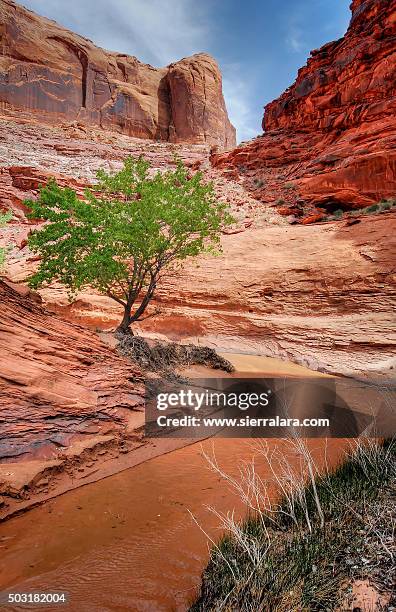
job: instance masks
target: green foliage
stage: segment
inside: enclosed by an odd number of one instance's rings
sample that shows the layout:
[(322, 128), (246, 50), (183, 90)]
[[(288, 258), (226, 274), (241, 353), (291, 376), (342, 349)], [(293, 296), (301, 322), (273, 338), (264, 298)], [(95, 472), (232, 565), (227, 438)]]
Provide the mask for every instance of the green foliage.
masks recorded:
[(370, 206), (352, 211), (351, 216), (359, 216), (363, 214), (376, 214), (390, 210), (392, 210), (396, 205), (396, 199), (389, 199), (387, 200), (383, 200), (378, 203), (370, 205)]
[[(390, 557), (389, 568), (393, 560), (393, 553), (379, 557), (378, 552), (383, 541), (394, 542), (394, 526), (389, 518), (394, 507), (394, 497), (396, 490), (396, 444), (390, 440), (381, 445), (368, 441), (359, 443), (348, 459), (334, 470), (316, 478), (315, 486), (325, 520), (322, 527), (317, 511), (312, 485), (307, 485), (296, 497), (296, 523), (290, 518), (288, 499), (284, 499), (267, 514), (252, 514), (239, 524), (239, 529), (225, 534), (212, 550), (209, 564), (204, 572), (200, 596), (190, 608), (190, 612), (203, 612), (220, 609), (226, 600), (228, 606), (223, 609), (245, 612), (256, 610), (277, 611), (296, 610), (340, 610), (346, 587), (355, 576), (366, 577), (371, 570), (374, 576), (388, 576), (389, 570), (383, 559)], [(259, 563), (254, 555), (258, 551), (263, 552)], [(311, 519), (310, 528), (307, 528), (306, 517), (308, 513)], [(374, 574), (378, 565), (382, 571)], [(365, 565), (370, 561), (371, 569)]]
[[(126, 329), (131, 322), (140, 318), (152, 297), (164, 269), (204, 252), (217, 253), (220, 249), (220, 235), (222, 227), (234, 221), (227, 211), (226, 204), (217, 202), (212, 183), (204, 184), (201, 172), (190, 177), (182, 162), (177, 160), (176, 169), (149, 175), (150, 164), (141, 157), (137, 159), (129, 157), (125, 160), (122, 170), (114, 174), (109, 174), (102, 170), (97, 173), (98, 185), (85, 191), (85, 201), (80, 200), (73, 189), (59, 187), (53, 179), (40, 192), (38, 200), (25, 202), (31, 209), (31, 216), (48, 222), (29, 237), (29, 247), (42, 258), (39, 267), (28, 283), (34, 288), (56, 281), (67, 287), (71, 297), (84, 287), (89, 286), (110, 297), (124, 306), (125, 312), (123, 325)], [(132, 315), (132, 308), (139, 296), (140, 305)]]
[(378, 206), (380, 212), (383, 211), (391, 210), (396, 204), (396, 200), (395, 200), (389, 199), (391, 200), (384, 200), (379, 203)]
[(389, 210), (393, 207), (392, 206), (391, 202), (390, 202), (384, 201), (386, 202), (382, 202), (379, 204), (379, 208), (382, 210)]
[(296, 188), (294, 183), (292, 182), (287, 182), (286, 184), (285, 182), (284, 188), (289, 190), (294, 189)]
[[(12, 219), (12, 212), (8, 212), (4, 214), (0, 214), (0, 228), (2, 227), (8, 222)], [(6, 253), (6, 249), (4, 248), (0, 248), (0, 271), (4, 265)]]
[[(382, 200), (379, 202), (363, 208), (353, 210), (348, 212), (348, 215), (352, 217), (359, 217), (363, 215), (374, 215), (391, 210), (396, 206), (396, 199), (390, 199), (386, 200)], [(324, 221), (333, 221), (342, 218), (344, 212), (342, 209), (338, 209), (332, 214), (325, 217)]]

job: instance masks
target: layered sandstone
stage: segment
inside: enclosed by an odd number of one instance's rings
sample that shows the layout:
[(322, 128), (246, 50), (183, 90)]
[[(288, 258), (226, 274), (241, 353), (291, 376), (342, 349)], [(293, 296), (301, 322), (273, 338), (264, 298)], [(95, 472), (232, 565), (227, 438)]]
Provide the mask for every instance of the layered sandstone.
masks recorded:
[(8, 246), (6, 276), (17, 284), (0, 281), (0, 518), (54, 495), (125, 468), (172, 448), (142, 441), (144, 393), (140, 371), (107, 345), (115, 340), (105, 332), (114, 329), (122, 316), (116, 303), (87, 289), (70, 305), (65, 289), (57, 284), (31, 294), (25, 283), (38, 260), (28, 249), (27, 237), (37, 224), (27, 216), (26, 198), (37, 197), (39, 187), (52, 175), (83, 197), (84, 188), (94, 182), (97, 169), (118, 170), (127, 155), (143, 155), (159, 170), (174, 166), (175, 152), (193, 172), (199, 168), (214, 182), (218, 198), (229, 203), (237, 221), (222, 237), (223, 253), (218, 257), (202, 257), (161, 282), (150, 314), (159, 307), (160, 314), (142, 323), (137, 331), (143, 335), (211, 346), (221, 350), (275, 357), (321, 371), (347, 375), (392, 378), (396, 361), (396, 339), (394, 326), (396, 210), (310, 225), (289, 225), (275, 210), (320, 222), (323, 213), (340, 208), (356, 208), (396, 194), (395, 173), (396, 137), (394, 115), (395, 3), (378, 0), (354, 0), (352, 23), (345, 37), (312, 54), (307, 66), (300, 71), (296, 84), (266, 109), (264, 135), (226, 155), (213, 155), (214, 168), (208, 162), (211, 145), (230, 146), (235, 136), (226, 116), (218, 67), (203, 53), (158, 70), (125, 56), (110, 53), (7, 0), (0, 0), (1, 23), (0, 92), (3, 114), (0, 118), (0, 211), (12, 209), (14, 219), (0, 231), (0, 246)]
[(235, 178), (239, 177), (247, 188), (263, 201), (293, 208), (298, 217), (311, 214), (314, 205), (331, 212), (338, 208), (344, 209), (358, 208), (396, 195), (396, 0), (356, 0), (351, 4), (352, 16), (350, 26), (344, 37), (312, 52), (306, 66), (300, 69), (295, 83), (278, 99), (266, 106), (263, 122), (263, 135), (227, 154), (214, 156), (213, 163)]
[[(395, 283), (394, 254), (396, 246), (396, 212), (387, 211), (374, 216), (368, 215), (336, 222), (308, 225), (276, 225), (268, 221), (260, 227), (255, 224), (245, 230), (222, 236), (223, 252), (218, 258), (208, 256), (187, 264), (185, 269), (164, 279), (158, 288), (156, 298), (149, 312), (159, 309), (159, 314), (138, 326), (139, 334), (190, 343), (208, 345), (221, 350), (263, 355), (302, 364), (312, 369), (353, 376), (392, 375), (396, 362), (396, 338), (394, 326)], [(71, 305), (65, 291), (60, 285), (39, 290), (47, 310), (92, 329), (113, 330), (118, 324), (122, 315), (119, 305), (109, 299), (85, 289)], [(22, 284), (36, 264), (26, 245), (26, 234), (31, 226), (12, 224), (3, 230), (9, 244), (16, 245), (8, 256), (7, 275)]]
[(277, 100), (267, 105), (263, 121), (263, 129), (267, 131), (281, 128), (301, 131), (324, 130), (344, 130), (355, 126), (359, 127), (367, 121), (381, 120), (394, 116), (396, 107), (395, 90), (396, 50), (396, 4), (391, 0), (355, 0), (351, 6), (352, 12), (351, 23), (345, 36), (337, 41), (331, 42), (312, 52), (307, 64), (299, 70), (296, 82)]
[[(394, 307), (396, 296), (394, 256), (396, 245), (396, 212), (389, 211), (375, 216), (365, 216), (349, 225), (349, 221), (310, 225), (278, 226), (272, 225), (222, 237), (224, 253), (218, 257), (205, 257), (186, 266), (184, 270), (163, 280), (149, 313), (159, 308), (160, 314), (142, 323), (138, 328), (140, 334), (210, 346), (222, 350), (263, 355), (297, 363), (315, 370), (345, 375), (392, 377), (396, 363), (396, 338), (394, 320)], [(114, 329), (120, 320), (121, 312), (117, 305), (107, 298), (83, 291), (73, 305), (69, 304), (65, 292), (58, 286), (40, 292), (47, 307), (86, 326)]]
[(0, 111), (12, 114), (21, 114), (54, 124), (77, 121), (83, 125), (91, 125), (133, 136), (173, 142), (207, 143), (224, 149), (235, 146), (235, 130), (229, 121), (222, 93), (222, 80), (218, 65), (212, 57), (204, 53), (185, 58), (165, 68), (158, 69), (141, 62), (135, 57), (103, 50), (88, 40), (69, 31), (52, 21), (36, 15), (10, 0), (0, 0)]
[[(216, 169), (206, 170), (208, 148), (203, 145), (177, 145), (177, 152), (189, 166), (200, 166), (215, 183), (220, 200), (229, 200), (235, 216), (240, 215), (239, 226), (223, 236), (224, 255), (194, 262), (176, 276), (167, 280), (158, 289), (157, 304), (162, 313), (141, 325), (140, 332), (234, 351), (251, 352), (301, 363), (315, 369), (361, 375), (370, 372), (390, 374), (395, 351), (395, 338), (393, 329), (395, 212), (387, 211), (377, 215), (309, 226), (289, 225), (268, 206), (249, 197), (240, 182), (221, 177)], [(29, 252), (26, 237), (35, 224), (27, 219), (23, 202), (25, 198), (36, 197), (38, 185), (44, 183), (49, 175), (56, 175), (60, 184), (72, 186), (78, 192), (93, 179), (97, 168), (118, 169), (127, 151), (145, 155), (157, 169), (165, 168), (171, 164), (174, 145), (156, 143), (109, 134), (104, 142), (101, 132), (69, 136), (64, 129), (7, 121), (8, 128), (0, 136), (0, 206), (14, 209), (15, 219), (1, 230), (0, 245), (9, 245), (6, 274), (21, 285), (37, 264), (36, 258)], [(81, 293), (71, 305), (65, 291), (60, 285), (39, 291), (46, 307), (64, 318), (94, 329), (112, 330), (119, 322), (121, 314), (117, 304), (88, 290)]]
[[(10, 223), (9, 228), (22, 223), (28, 233), (30, 224), (27, 219), (27, 209), (24, 203), (24, 199), (37, 197), (39, 186), (45, 184), (50, 176), (54, 176), (60, 185), (73, 187), (82, 198), (84, 189), (96, 181), (96, 173), (99, 168), (111, 171), (121, 169), (123, 160), (129, 155), (137, 156), (143, 155), (150, 163), (154, 172), (175, 166), (175, 153), (193, 173), (198, 168), (205, 174), (205, 180), (213, 181), (219, 199), (229, 203), (236, 221), (235, 227), (229, 231), (241, 230), (270, 220), (275, 223), (286, 223), (275, 210), (267, 209), (248, 194), (240, 184), (228, 180), (210, 166), (209, 159), (210, 147), (206, 144), (189, 144), (183, 143), (173, 144), (129, 137), (112, 132), (104, 132), (98, 128), (85, 128), (81, 126), (50, 126), (23, 119), (17, 120), (0, 116), (0, 210), (11, 210), (19, 223)], [(3, 229), (5, 241), (7, 241), (8, 229)]]
[(32, 293), (26, 288), (0, 281), (0, 419), (1, 423), (0, 446), (0, 461), (11, 461), (26, 457), (41, 458), (57, 457), (60, 449), (65, 449), (73, 443), (94, 436), (114, 434), (122, 438), (127, 432), (131, 415), (142, 411), (144, 403), (144, 390), (140, 371), (100, 341), (97, 335), (47, 312), (42, 306), (40, 296)]

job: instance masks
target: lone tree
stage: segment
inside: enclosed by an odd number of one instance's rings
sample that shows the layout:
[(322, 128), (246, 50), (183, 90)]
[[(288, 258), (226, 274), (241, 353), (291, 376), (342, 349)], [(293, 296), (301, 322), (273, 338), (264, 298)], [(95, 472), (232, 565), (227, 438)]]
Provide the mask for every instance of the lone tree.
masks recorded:
[(90, 287), (113, 299), (124, 307), (124, 315), (117, 331), (128, 332), (133, 322), (143, 320), (145, 311), (153, 296), (164, 270), (175, 267), (187, 258), (205, 252), (217, 253), (220, 248), (221, 229), (233, 221), (225, 204), (217, 201), (212, 184), (203, 182), (201, 172), (189, 177), (187, 170), (181, 161), (176, 159), (176, 169), (149, 175), (150, 164), (141, 157), (137, 159), (128, 157), (120, 171), (111, 175), (102, 170), (97, 173), (98, 184), (85, 191), (85, 201), (78, 198), (74, 189), (59, 187), (53, 178), (41, 191), (38, 199), (25, 201), (31, 209), (31, 217), (47, 221), (42, 228), (33, 232), (29, 239), (29, 248), (41, 256), (38, 270), (28, 280), (33, 289), (56, 280), (68, 288), (70, 299), (83, 287)]

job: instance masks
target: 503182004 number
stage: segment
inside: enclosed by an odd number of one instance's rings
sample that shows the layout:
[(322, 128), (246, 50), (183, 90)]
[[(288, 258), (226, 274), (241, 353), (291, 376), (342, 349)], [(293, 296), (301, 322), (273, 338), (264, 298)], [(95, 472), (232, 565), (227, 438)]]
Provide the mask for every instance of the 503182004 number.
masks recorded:
[(37, 604), (41, 605), (50, 604), (65, 604), (68, 600), (68, 596), (66, 592), (4, 592), (0, 594), (0, 604), (23, 604)]

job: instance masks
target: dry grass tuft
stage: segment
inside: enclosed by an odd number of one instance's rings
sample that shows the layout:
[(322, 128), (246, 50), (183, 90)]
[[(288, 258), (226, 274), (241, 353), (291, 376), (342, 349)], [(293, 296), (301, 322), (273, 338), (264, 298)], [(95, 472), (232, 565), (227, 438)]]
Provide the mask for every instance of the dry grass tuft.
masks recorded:
[(394, 577), (396, 573), (396, 546), (395, 542), (396, 522), (396, 445), (393, 440), (381, 444), (371, 439), (354, 441), (346, 461), (333, 471), (326, 470), (319, 474), (309, 450), (304, 441), (293, 439), (291, 443), (294, 456), (293, 462), (278, 451), (270, 451), (265, 442), (257, 445), (257, 452), (267, 461), (273, 480), (283, 496), (279, 503), (272, 502), (267, 493), (268, 483), (262, 481), (253, 462), (241, 467), (239, 479), (234, 479), (222, 471), (214, 455), (206, 457), (210, 466), (230, 484), (243, 500), (248, 510), (248, 516), (242, 523), (235, 521), (233, 513), (222, 514), (212, 509), (220, 520), (225, 535), (212, 549), (210, 562), (204, 573), (200, 595), (191, 608), (192, 612), (226, 611), (253, 612), (287, 612), (341, 610), (355, 580), (369, 580), (388, 602), (387, 606), (395, 605)]

